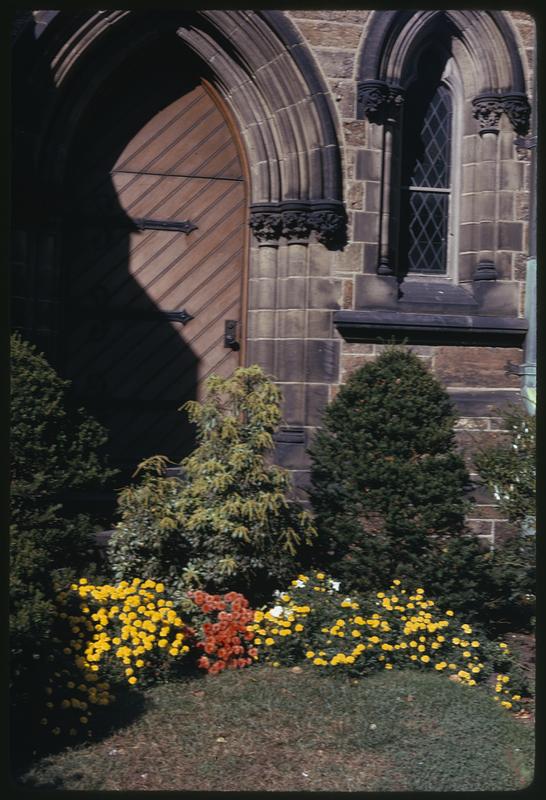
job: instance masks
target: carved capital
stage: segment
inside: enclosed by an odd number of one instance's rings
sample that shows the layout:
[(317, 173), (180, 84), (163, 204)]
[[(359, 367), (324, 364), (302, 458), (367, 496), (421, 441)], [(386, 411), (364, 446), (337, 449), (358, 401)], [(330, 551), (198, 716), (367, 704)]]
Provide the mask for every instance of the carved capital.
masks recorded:
[(501, 114), (505, 113), (508, 117), (513, 128), (519, 134), (524, 134), (528, 132), (531, 109), (526, 95), (522, 93), (511, 93), (506, 95), (494, 94), (484, 94), (477, 97), (472, 101), (473, 109), (473, 116), (480, 122), (480, 134), (488, 132), (498, 133)]
[(498, 133), (500, 117), (503, 112), (503, 98), (499, 95), (487, 94), (489, 95), (480, 95), (472, 100), (473, 110), (473, 117), (478, 120), (480, 127), (480, 135), (487, 133)]
[(310, 219), (312, 228), (316, 233), (318, 242), (327, 245), (340, 244), (345, 232), (345, 215), (339, 210), (316, 210), (311, 212)]
[(282, 212), (282, 235), (290, 241), (308, 241), (311, 226), (310, 215), (308, 209), (289, 209)]
[(268, 210), (253, 210), (251, 211), (249, 224), (257, 240), (261, 243), (269, 243), (278, 241), (281, 235), (282, 219), (282, 215), (277, 210), (267, 209)]
[(318, 241), (328, 247), (336, 247), (343, 244), (345, 240), (346, 215), (342, 203), (338, 201), (317, 200), (319, 201), (286, 201), (274, 204), (256, 204), (251, 208), (250, 225), (258, 241), (263, 244), (277, 244), (282, 237), (289, 242), (307, 244), (314, 230)]
[(503, 102), (503, 107), (515, 131), (519, 134), (524, 135), (528, 132), (531, 109), (529, 102), (525, 94), (519, 93), (504, 95)]
[(373, 80), (359, 82), (357, 98), (359, 118), (367, 117), (370, 121), (382, 123), (387, 122), (397, 122), (399, 118), (399, 113), (404, 100), (403, 91), (400, 87), (390, 85), (383, 81)]

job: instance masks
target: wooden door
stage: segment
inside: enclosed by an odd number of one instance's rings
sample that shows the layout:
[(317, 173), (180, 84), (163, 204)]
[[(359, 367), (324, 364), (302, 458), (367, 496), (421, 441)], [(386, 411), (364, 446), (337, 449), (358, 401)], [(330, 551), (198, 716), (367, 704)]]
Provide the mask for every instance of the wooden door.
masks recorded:
[(127, 65), (101, 96), (86, 119), (71, 162), (70, 208), (67, 215), (65, 275), (64, 373), (72, 382), (80, 400), (109, 428), (112, 458), (128, 472), (143, 458), (158, 452), (178, 460), (193, 447), (193, 432), (179, 406), (187, 400), (203, 397), (203, 381), (212, 373), (228, 376), (239, 363), (240, 349), (225, 346), (225, 321), (236, 322), (235, 341), (241, 343), (244, 335), (242, 303), (246, 232), (246, 198), (242, 162), (230, 125), (207, 84), (192, 76), (177, 44), (155, 51), (151, 77), (148, 59)]

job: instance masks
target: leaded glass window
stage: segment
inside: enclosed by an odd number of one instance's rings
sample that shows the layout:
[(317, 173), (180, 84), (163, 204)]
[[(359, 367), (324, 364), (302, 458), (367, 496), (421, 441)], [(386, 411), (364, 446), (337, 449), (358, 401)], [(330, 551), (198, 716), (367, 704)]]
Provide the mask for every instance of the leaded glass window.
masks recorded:
[(401, 261), (407, 273), (445, 274), (447, 270), (447, 248), (448, 244), (452, 137), (452, 104), (450, 90), (438, 80), (437, 73), (432, 63), (428, 76), (416, 81), (409, 90), (404, 115), (401, 210)]

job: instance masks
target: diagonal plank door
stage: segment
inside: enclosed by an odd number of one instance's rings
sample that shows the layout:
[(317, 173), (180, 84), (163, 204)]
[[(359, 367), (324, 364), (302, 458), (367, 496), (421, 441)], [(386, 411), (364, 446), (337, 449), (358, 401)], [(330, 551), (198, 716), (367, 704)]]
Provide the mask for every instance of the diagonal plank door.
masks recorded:
[[(67, 232), (64, 358), (64, 374), (72, 381), (78, 397), (110, 430), (109, 448), (117, 464), (131, 471), (142, 458), (158, 452), (177, 460), (193, 447), (193, 431), (178, 407), (187, 400), (202, 397), (204, 380), (212, 373), (229, 375), (239, 363), (240, 352), (225, 345), (225, 320), (237, 321), (236, 338), (242, 340), (242, 283), (245, 248), (246, 197), (241, 161), (229, 126), (210, 93), (201, 82), (188, 81), (182, 94), (176, 80), (159, 98), (155, 87), (138, 88), (139, 110), (148, 102), (151, 111), (134, 120), (135, 92), (113, 92), (94, 113), (111, 116), (111, 126), (94, 136), (88, 129), (75, 162), (72, 197), (80, 222), (71, 221)], [(185, 311), (187, 323), (172, 319), (173, 313)]]

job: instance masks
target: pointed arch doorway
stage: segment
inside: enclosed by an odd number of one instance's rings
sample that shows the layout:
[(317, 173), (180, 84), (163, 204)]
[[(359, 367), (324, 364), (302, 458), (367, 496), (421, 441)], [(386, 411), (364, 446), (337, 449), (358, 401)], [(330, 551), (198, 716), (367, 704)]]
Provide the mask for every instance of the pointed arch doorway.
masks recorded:
[(97, 92), (81, 118), (70, 149), (66, 181), (61, 282), (62, 318), (58, 357), (63, 376), (71, 380), (77, 399), (109, 429), (109, 453), (126, 480), (141, 459), (158, 452), (178, 461), (194, 446), (194, 431), (179, 408), (186, 400), (203, 398), (203, 384), (210, 373), (228, 375), (243, 361), (247, 238), (247, 174), (242, 148), (224, 103), (204, 76), (199, 63), (174, 36), (162, 38), (127, 60)]

